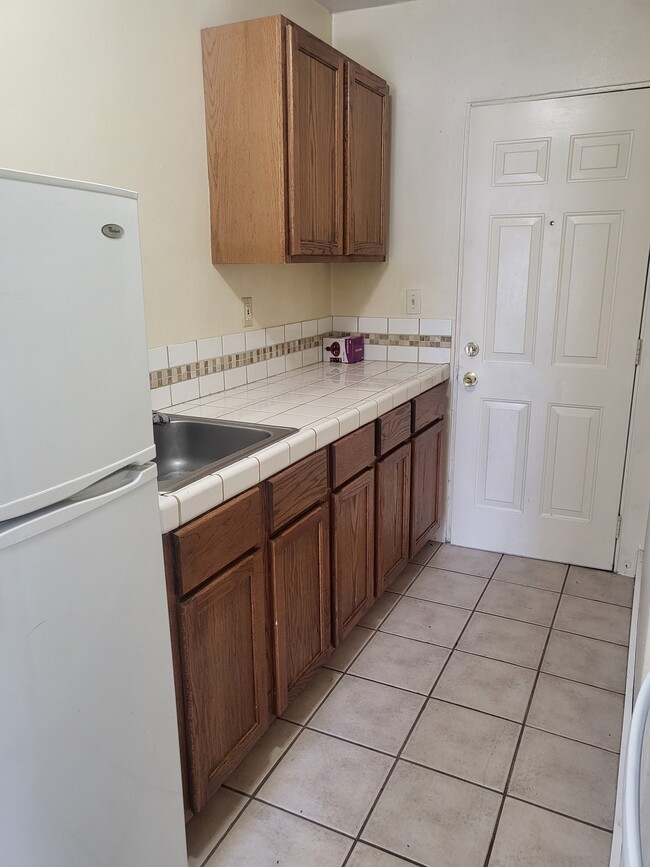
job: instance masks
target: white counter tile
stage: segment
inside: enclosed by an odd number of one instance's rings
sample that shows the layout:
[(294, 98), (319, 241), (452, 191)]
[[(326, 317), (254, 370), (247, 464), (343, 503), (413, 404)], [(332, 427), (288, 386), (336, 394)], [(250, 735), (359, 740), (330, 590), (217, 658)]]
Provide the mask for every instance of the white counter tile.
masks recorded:
[(148, 352), (149, 370), (150, 372), (168, 368), (168, 359), (167, 346), (162, 346), (149, 349)]
[(316, 450), (316, 433), (311, 429), (308, 428), (300, 430), (296, 433), (289, 436), (286, 441), (290, 447), (291, 464), (298, 461), (312, 453)]
[(202, 396), (209, 396), (223, 391), (225, 387), (223, 372), (216, 372), (218, 373), (208, 374), (198, 378), (200, 395)]
[(171, 405), (171, 390), (169, 385), (151, 390), (151, 407), (153, 411), (162, 409)]
[(311, 425), (316, 435), (316, 448), (319, 449), (339, 438), (340, 434), (339, 429), (339, 423), (337, 418), (326, 418)]
[(358, 405), (357, 409), (360, 417), (360, 426), (367, 424), (377, 418), (378, 414), (378, 407), (376, 401), (373, 399), (369, 399)]
[(267, 359), (268, 372), (269, 376), (273, 376), (282, 373), (286, 372), (286, 356), (282, 356), (280, 357)]
[(258, 460), (260, 467), (260, 480), (266, 479), (285, 468), (291, 463), (290, 447), (286, 441), (281, 441), (273, 444), (256, 453), (254, 457)]
[(376, 403), (378, 408), (378, 415), (381, 415), (391, 410), (394, 405), (392, 392), (388, 391), (382, 391), (374, 395), (373, 399)]
[(364, 349), (364, 358), (370, 360), (379, 360), (383, 361), (387, 360), (387, 353), (388, 347), (384, 345), (379, 345), (365, 344)]
[(169, 367), (188, 364), (197, 361), (197, 345), (196, 341), (192, 341), (184, 343), (170, 345), (166, 348), (168, 349)]
[(388, 346), (388, 361), (413, 362), (418, 362), (418, 347), (414, 346)]
[(179, 507), (179, 503), (175, 496), (170, 494), (159, 495), (159, 504), (161, 528), (161, 532), (164, 534), (178, 527), (181, 522)]
[(236, 495), (244, 491), (258, 483), (260, 479), (260, 465), (257, 459), (253, 457), (248, 457), (235, 462), (227, 467), (220, 469), (219, 474), (223, 483), (223, 499), (227, 500)]
[(198, 379), (191, 379), (186, 381), (175, 383), (171, 385), (171, 395), (172, 403), (175, 404), (199, 397), (199, 384)]
[(300, 339), (302, 335), (301, 330), (301, 322), (298, 322), (285, 325), (285, 341), (291, 341)]
[(224, 498), (222, 481), (219, 475), (214, 474), (206, 476), (178, 490), (174, 494), (180, 505), (180, 523), (185, 523), (221, 503)]
[(243, 385), (247, 382), (246, 373), (246, 368), (244, 367), (230, 369), (224, 372), (225, 389), (235, 388), (234, 387)]
[[(367, 333), (388, 334), (388, 319), (383, 317), (368, 317), (360, 316), (358, 322), (359, 331), (363, 333)], [(366, 345), (366, 352), (368, 347)]]
[(217, 337), (201, 339), (197, 340), (198, 358), (199, 361), (207, 359), (220, 357), (223, 353), (222, 342), (222, 338), (219, 336)]
[[(232, 390), (190, 401), (184, 405), (170, 407), (169, 411), (202, 417), (228, 417), (298, 428), (298, 432), (241, 460), (170, 495), (161, 495), (161, 525), (166, 532), (227, 500), (348, 433), (448, 378), (449, 366), (377, 361), (367, 361), (356, 365), (328, 365), (321, 362), (301, 371), (289, 371), (251, 385), (241, 384)], [(244, 369), (225, 372), (238, 373)]]
[(347, 409), (337, 414), (340, 430), (339, 435), (343, 436), (352, 432), (360, 427), (360, 415), (358, 409), (355, 408), (351, 409)]

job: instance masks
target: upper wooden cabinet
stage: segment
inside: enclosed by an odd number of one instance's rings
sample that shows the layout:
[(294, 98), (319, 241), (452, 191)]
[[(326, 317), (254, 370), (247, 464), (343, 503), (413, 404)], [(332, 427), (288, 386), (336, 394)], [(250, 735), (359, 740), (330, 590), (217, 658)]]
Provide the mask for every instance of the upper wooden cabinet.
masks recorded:
[(388, 150), (389, 134), (388, 89), (386, 82), (356, 63), (347, 62), (346, 95), (346, 255), (386, 258), (386, 231), (388, 204)]
[(385, 261), (386, 250), (388, 146), (388, 86), (381, 79), (280, 15), (206, 29), (202, 32), (213, 259), (214, 264), (309, 262)]

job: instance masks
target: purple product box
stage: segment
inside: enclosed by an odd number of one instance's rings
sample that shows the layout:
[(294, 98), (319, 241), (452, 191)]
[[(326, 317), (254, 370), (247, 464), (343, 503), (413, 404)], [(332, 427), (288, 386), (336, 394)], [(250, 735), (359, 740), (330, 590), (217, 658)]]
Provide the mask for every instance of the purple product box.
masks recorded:
[(355, 363), (364, 360), (364, 339), (361, 334), (342, 338), (327, 338), (323, 340), (323, 360), (335, 363)]

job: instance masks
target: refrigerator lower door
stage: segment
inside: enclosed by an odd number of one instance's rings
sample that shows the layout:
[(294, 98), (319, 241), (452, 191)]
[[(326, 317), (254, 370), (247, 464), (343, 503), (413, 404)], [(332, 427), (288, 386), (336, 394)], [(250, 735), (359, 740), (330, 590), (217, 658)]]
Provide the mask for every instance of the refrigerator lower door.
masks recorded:
[(187, 864), (178, 739), (154, 465), (123, 470), (75, 498), (23, 520), (0, 524), (0, 862), (25, 867), (180, 867)]
[(136, 194), (84, 184), (0, 170), (0, 363), (8, 375), (3, 378), (3, 411), (0, 415), (0, 522), (12, 519), (63, 500), (122, 467), (151, 460), (154, 456), (145, 332)]

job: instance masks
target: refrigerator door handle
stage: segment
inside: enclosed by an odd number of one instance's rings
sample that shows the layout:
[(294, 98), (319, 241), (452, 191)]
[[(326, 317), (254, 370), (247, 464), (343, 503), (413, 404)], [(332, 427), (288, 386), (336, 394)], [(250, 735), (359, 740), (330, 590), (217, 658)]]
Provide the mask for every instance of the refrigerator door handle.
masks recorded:
[(20, 518), (14, 519), (0, 524), (0, 550), (51, 529), (90, 512), (124, 495), (157, 477), (157, 466), (151, 462), (143, 465), (126, 467), (94, 484), (75, 495), (55, 505)]
[(632, 717), (628, 739), (623, 797), (623, 843), (624, 851), (623, 864), (627, 867), (643, 867), (641, 837), (640, 793), (642, 756), (644, 739), (650, 706), (650, 674), (645, 679), (638, 694)]

